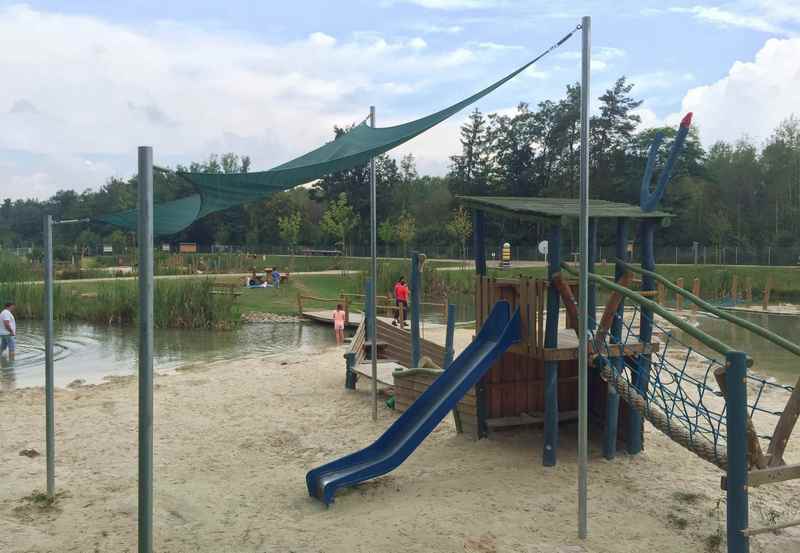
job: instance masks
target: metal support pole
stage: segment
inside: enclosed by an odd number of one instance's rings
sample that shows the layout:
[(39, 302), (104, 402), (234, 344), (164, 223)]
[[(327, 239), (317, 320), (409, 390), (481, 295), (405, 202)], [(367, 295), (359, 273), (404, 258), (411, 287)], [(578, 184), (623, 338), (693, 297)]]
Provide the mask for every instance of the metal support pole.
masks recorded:
[(581, 539), (587, 538), (588, 440), (588, 332), (589, 299), (588, 278), (590, 259), (589, 238), (589, 118), (591, 44), (591, 17), (584, 16), (581, 23), (582, 33), (582, 70), (581, 103), (580, 199), (579, 236), (580, 245), (579, 328), (578, 378), (579, 382), (578, 462), (578, 534)]
[[(375, 159), (371, 158), (369, 167), (370, 173), (370, 220), (371, 276), (372, 285), (369, 293), (372, 307), (368, 323), (372, 340), (371, 345), (371, 369), (372, 415), (373, 421), (377, 420), (378, 399), (377, 382), (377, 352), (376, 309), (377, 303), (376, 299), (377, 279), (377, 238), (376, 191), (376, 174)], [(370, 105), (370, 126), (375, 128), (375, 107)]]
[(139, 425), (138, 495), (139, 537), (138, 549), (139, 553), (152, 553), (153, 549), (153, 356), (153, 293), (154, 289), (153, 270), (153, 156), (152, 147), (144, 146), (138, 148), (138, 226), (139, 270), (138, 280), (139, 288)]
[(420, 259), (425, 257), (417, 252), (412, 252), (411, 257), (411, 359), (412, 367), (416, 367), (420, 366), (421, 352), (420, 332), (422, 283), (421, 280), (421, 266)]
[(743, 352), (731, 352), (726, 355), (727, 413), (727, 448), (728, 464), (726, 505), (727, 509), (727, 534), (728, 552), (733, 553), (749, 553), (749, 537), (742, 532), (748, 527), (748, 464), (747, 453), (748, 449), (747, 426), (748, 419), (746, 373), (747, 356)]
[(47, 214), (44, 218), (44, 226), (45, 272), (44, 276), (45, 288), (44, 294), (45, 312), (45, 396), (46, 456), (47, 494), (50, 499), (54, 498), (55, 490), (55, 455), (54, 432), (54, 337), (53, 310), (53, 263), (52, 216)]
[(446, 334), (445, 343), (445, 356), (442, 369), (447, 369), (452, 362), (454, 355), (454, 348), (453, 344), (454, 338), (454, 332), (456, 317), (456, 304), (448, 304), (447, 309)]
[(483, 276), (487, 275), (487, 270), (485, 252), (485, 235), (486, 231), (485, 218), (485, 213), (481, 210), (475, 210), (473, 218), (473, 243), (475, 267), (476, 274)]
[[(560, 302), (559, 292), (553, 281), (553, 276), (561, 270), (560, 247), (561, 235), (560, 220), (552, 222), (548, 239), (548, 277), (550, 284), (547, 288), (547, 302), (544, 341), (544, 348), (557, 348), (558, 342), (558, 329)], [(558, 369), (559, 365), (558, 361), (549, 360), (544, 362), (545, 378), (545, 408), (543, 466), (555, 466), (557, 460), (558, 434)]]

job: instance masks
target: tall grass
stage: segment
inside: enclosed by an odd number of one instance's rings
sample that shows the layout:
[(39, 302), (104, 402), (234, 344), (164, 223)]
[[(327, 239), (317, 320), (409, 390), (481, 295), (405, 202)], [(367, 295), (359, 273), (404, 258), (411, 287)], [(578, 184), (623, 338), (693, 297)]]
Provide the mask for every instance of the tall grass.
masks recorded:
[(30, 280), (40, 275), (41, 268), (35, 266), (29, 259), (8, 253), (0, 251), (0, 283), (7, 282), (16, 282)]
[[(239, 308), (233, 295), (213, 294), (213, 282), (209, 279), (187, 281), (182, 280), (168, 281), (156, 281), (154, 293), (154, 324), (157, 328), (210, 329), (229, 329), (238, 325), (240, 320)], [(138, 308), (138, 294), (137, 283), (132, 281), (98, 283), (91, 291), (66, 285), (54, 285), (54, 320), (81, 321), (107, 325), (130, 325), (136, 323)], [(43, 299), (44, 288), (41, 284), (13, 283), (0, 283), (0, 301), (14, 301), (17, 306), (17, 316), (22, 319), (42, 319), (44, 314)]]

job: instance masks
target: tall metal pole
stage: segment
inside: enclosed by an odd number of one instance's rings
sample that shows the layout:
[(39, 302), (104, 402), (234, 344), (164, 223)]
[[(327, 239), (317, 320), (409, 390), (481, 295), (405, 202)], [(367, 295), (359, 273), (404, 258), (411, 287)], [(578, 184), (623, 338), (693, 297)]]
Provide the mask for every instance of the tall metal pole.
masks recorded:
[[(372, 409), (372, 420), (377, 420), (378, 397), (377, 390), (377, 345), (376, 320), (377, 272), (377, 229), (376, 202), (376, 171), (374, 157), (370, 161), (370, 205), (371, 223), (370, 230), (371, 264), (371, 277), (373, 285), (370, 290), (370, 302), (373, 307), (371, 311), (368, 323), (371, 337), (371, 387), (373, 404)], [(370, 126), (375, 128), (375, 106), (370, 106)]]
[(584, 540), (587, 536), (588, 443), (588, 350), (587, 346), (588, 304), (589, 238), (589, 122), (591, 25), (591, 18), (585, 15), (582, 19), (582, 73), (581, 96), (581, 127), (580, 182), (580, 207), (579, 230), (580, 252), (579, 313), (579, 406), (578, 451), (579, 464), (578, 479), (578, 499), (579, 537)]
[(154, 287), (153, 270), (153, 156), (152, 147), (142, 145), (138, 150), (138, 238), (139, 272), (138, 278), (139, 290), (139, 406), (138, 519), (138, 553), (152, 553), (153, 549), (153, 342), (153, 291)]
[(46, 453), (47, 492), (48, 498), (53, 498), (55, 493), (55, 456), (54, 433), (54, 353), (53, 298), (53, 267), (52, 216), (47, 214), (44, 218), (44, 239), (45, 261), (44, 273), (45, 292), (44, 296), (45, 310), (45, 399)]

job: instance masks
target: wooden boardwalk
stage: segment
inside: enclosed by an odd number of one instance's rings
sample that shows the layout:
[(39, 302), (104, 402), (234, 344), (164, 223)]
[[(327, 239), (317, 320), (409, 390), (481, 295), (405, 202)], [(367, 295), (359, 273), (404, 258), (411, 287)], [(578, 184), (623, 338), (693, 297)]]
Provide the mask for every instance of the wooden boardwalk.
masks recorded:
[[(333, 317), (334, 309), (329, 310), (302, 311), (302, 316), (314, 321), (323, 323), (333, 325)], [(363, 318), (363, 314), (359, 312), (349, 313), (348, 322), (346, 323), (346, 327), (351, 328), (357, 328), (360, 324)]]

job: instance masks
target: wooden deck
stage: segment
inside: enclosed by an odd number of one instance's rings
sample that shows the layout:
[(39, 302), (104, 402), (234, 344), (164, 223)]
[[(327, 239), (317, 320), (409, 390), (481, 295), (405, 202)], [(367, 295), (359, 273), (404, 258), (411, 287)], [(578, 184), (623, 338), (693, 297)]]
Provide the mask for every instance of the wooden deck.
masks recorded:
[[(393, 372), (398, 369), (402, 369), (406, 368), (394, 361), (378, 359), (377, 368), (377, 383), (390, 386), (394, 386), (394, 381)], [(372, 373), (371, 360), (365, 360), (357, 365), (355, 369), (358, 374), (362, 377), (366, 377), (367, 379), (371, 379)]]
[[(578, 358), (578, 350), (579, 346), (577, 334), (574, 329), (560, 329), (558, 335), (558, 348), (544, 348), (544, 360), (572, 360)], [(590, 357), (596, 353), (612, 357), (627, 356), (639, 353), (649, 354), (658, 352), (660, 348), (660, 342), (651, 342), (650, 344), (640, 343), (629, 343), (623, 346), (617, 345), (609, 345), (603, 348), (598, 352), (594, 351), (593, 345), (590, 340), (588, 345)]]
[[(327, 324), (333, 325), (333, 317), (334, 309), (329, 310), (303, 311), (302, 316), (314, 321)], [(350, 313), (346, 325), (349, 328), (357, 328), (361, 322), (363, 315), (362, 313)]]

